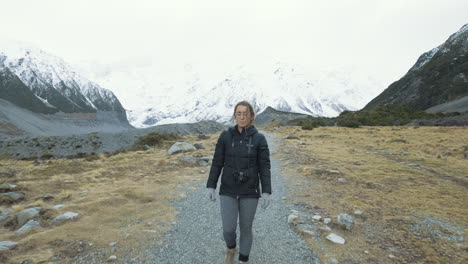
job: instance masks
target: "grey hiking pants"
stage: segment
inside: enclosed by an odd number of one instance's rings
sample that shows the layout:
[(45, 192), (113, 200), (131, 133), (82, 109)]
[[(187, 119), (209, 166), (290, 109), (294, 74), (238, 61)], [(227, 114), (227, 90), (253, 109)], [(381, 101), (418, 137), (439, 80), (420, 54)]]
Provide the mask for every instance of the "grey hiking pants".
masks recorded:
[(238, 199), (224, 195), (220, 195), (220, 204), (224, 239), (228, 248), (234, 248), (236, 245), (236, 236), (237, 220), (239, 215), (240, 236), (239, 249), (240, 256), (244, 261), (247, 260), (251, 249), (253, 239), (252, 226), (259, 198), (242, 198)]

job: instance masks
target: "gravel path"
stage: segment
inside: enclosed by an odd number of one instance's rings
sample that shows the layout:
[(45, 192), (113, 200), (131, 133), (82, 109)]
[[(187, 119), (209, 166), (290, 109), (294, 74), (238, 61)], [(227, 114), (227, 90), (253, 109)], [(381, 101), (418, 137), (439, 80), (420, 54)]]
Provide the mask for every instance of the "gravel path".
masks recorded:
[[(205, 195), (205, 182), (196, 185), (197, 190), (190, 190), (186, 185), (187, 198), (172, 202), (173, 206), (180, 212), (177, 216), (174, 228), (165, 235), (165, 241), (159, 246), (147, 249), (144, 254), (147, 258), (147, 263), (169, 263), (173, 264), (178, 263), (184, 264), (193, 263), (223, 263), (225, 245), (222, 234), (222, 228), (219, 203), (219, 196), (215, 203), (208, 200)], [(306, 263), (319, 263), (319, 261), (307, 247), (302, 239), (287, 225), (287, 218), (293, 206), (284, 203), (282, 197), (287, 196), (286, 188), (286, 181), (281, 174), (278, 161), (271, 157), (272, 187), (273, 191), (272, 202), (266, 210), (261, 208), (259, 203), (254, 221), (253, 231), (254, 239), (248, 263), (293, 263), (297, 264)], [(266, 132), (262, 131), (268, 139), (271, 154), (275, 152), (278, 144), (275, 137)], [(239, 242), (239, 228), (237, 228), (237, 239)], [(127, 260), (127, 263), (138, 263)], [(217, 190), (219, 192), (219, 183)]]

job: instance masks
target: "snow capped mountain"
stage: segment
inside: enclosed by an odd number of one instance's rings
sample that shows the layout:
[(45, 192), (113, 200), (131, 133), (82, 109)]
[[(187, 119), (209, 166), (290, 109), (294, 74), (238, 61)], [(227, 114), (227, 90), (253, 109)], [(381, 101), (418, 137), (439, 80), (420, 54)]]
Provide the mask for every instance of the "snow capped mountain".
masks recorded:
[(0, 43), (0, 54), (3, 58), (3, 65), (16, 75), (34, 94), (38, 98), (45, 104), (59, 111), (67, 113), (92, 113), (98, 111), (112, 111), (118, 113), (120, 120), (127, 122), (125, 111), (118, 100), (110, 90), (105, 89), (83, 77), (73, 68), (62, 59), (30, 45), (22, 43), (2, 40)]
[(169, 123), (196, 122), (202, 120), (214, 120), (229, 125), (234, 105), (239, 101), (246, 100), (252, 103), (257, 115), (269, 106), (278, 110), (294, 112), (317, 116), (335, 117), (344, 110), (358, 110), (385, 88), (378, 81), (354, 69), (346, 68), (331, 70), (312, 70), (296, 65), (283, 63), (272, 60), (260, 60), (238, 66), (228, 70), (214, 72), (194, 63), (174, 65), (159, 64), (148, 59), (141, 63), (118, 64), (114, 65), (80, 64), (81, 70), (102, 86), (111, 88), (120, 99), (127, 110), (130, 123), (137, 128)]
[[(416, 62), (401, 79), (394, 82), (380, 94), (373, 99), (366, 105), (364, 109), (370, 109), (382, 104), (403, 104), (421, 110), (426, 110), (443, 109), (443, 111), (462, 111), (463, 108), (459, 100), (468, 96), (468, 80), (467, 75), (468, 55), (468, 24), (465, 24), (461, 29), (451, 35), (444, 43), (421, 55)], [(441, 108), (436, 107), (443, 104)]]
[(439, 51), (443, 54), (450, 52), (451, 48), (456, 45), (461, 47), (464, 53), (468, 52), (468, 47), (466, 44), (468, 40), (467, 38), (459, 37), (468, 32), (468, 24), (466, 24), (458, 31), (454, 33), (449, 37), (447, 41), (435, 48), (421, 55), (416, 63), (410, 70), (414, 71), (419, 69), (428, 63)]

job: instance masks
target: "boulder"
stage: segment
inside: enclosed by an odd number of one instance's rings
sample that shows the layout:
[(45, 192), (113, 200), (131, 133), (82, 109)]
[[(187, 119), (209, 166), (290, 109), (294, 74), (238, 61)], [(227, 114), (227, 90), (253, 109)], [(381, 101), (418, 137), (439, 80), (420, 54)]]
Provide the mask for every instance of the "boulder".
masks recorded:
[(16, 242), (8, 241), (0, 241), (0, 251), (10, 250), (16, 247), (17, 243)]
[(177, 142), (173, 144), (168, 151), (168, 154), (171, 155), (182, 152), (184, 152), (196, 150), (196, 148), (192, 145), (185, 142)]
[(7, 219), (8, 217), (12, 212), (11, 210), (7, 209), (0, 211), (1, 212), (0, 215), (0, 221), (3, 221)]
[(60, 215), (53, 219), (51, 224), (57, 224), (67, 220), (70, 220), (74, 218), (80, 214), (72, 212), (67, 212), (61, 215)]
[(5, 193), (0, 193), (0, 195), (1, 195), (10, 199), (14, 201), (18, 201), (24, 199), (24, 195), (25, 196), (23, 193), (13, 192), (9, 192)]
[(345, 240), (341, 237), (333, 233), (330, 233), (326, 238), (332, 242), (339, 244), (344, 244), (345, 242)]
[(34, 208), (29, 208), (21, 211), (17, 216), (17, 221), (20, 226), (21, 226), (37, 215), (38, 215), (41, 209), (41, 207), (32, 207)]
[(32, 220), (30, 220), (15, 232), (16, 235), (20, 235), (26, 232), (31, 229), (36, 228), (34, 227), (40, 226), (40, 223), (38, 221), (34, 220), (30, 219)]
[(197, 158), (191, 155), (185, 154), (183, 154), (180, 159), (181, 159), (181, 161), (193, 164), (197, 163)]
[(345, 213), (341, 213), (343, 214), (338, 215), (337, 220), (339, 224), (345, 227), (345, 229), (350, 230), (354, 223), (354, 218), (352, 216)]
[(299, 219), (300, 220), (298, 215), (294, 214), (290, 214), (288, 217), (288, 224), (298, 225), (297, 224), (299, 223)]

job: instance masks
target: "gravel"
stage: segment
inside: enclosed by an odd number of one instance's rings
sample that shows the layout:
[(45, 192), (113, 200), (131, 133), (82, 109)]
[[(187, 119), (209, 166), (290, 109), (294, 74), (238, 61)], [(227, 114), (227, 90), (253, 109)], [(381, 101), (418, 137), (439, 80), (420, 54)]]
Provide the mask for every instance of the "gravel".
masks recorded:
[[(224, 257), (225, 245), (222, 234), (222, 227), (219, 203), (219, 196), (216, 202), (209, 201), (205, 194), (205, 181), (196, 185), (197, 190), (190, 190), (188, 185), (184, 187), (188, 198), (172, 202), (173, 206), (179, 211), (174, 228), (166, 234), (165, 239), (162, 245), (146, 249), (144, 254), (148, 254), (146, 263), (222, 263)], [(286, 189), (286, 181), (281, 175), (278, 161), (271, 157), (272, 186), (273, 192), (271, 205), (266, 209), (262, 209), (259, 203), (254, 221), (253, 231), (254, 239), (248, 263), (319, 263), (319, 261), (307, 247), (299, 235), (288, 226), (287, 219), (292, 207), (284, 203), (282, 197), (287, 196)], [(270, 146), (270, 152), (273, 153), (276, 149), (276, 145), (272, 135), (262, 131), (266, 136)], [(237, 228), (237, 240), (239, 244), (239, 228)], [(141, 263), (139, 262), (125, 262), (129, 263)], [(219, 181), (217, 191), (219, 191)]]
[[(88, 253), (77, 257), (72, 264), (89, 264), (100, 263), (111, 255), (116, 255), (118, 263), (139, 264), (169, 263), (173, 264), (220, 263), (224, 261), (225, 244), (222, 234), (222, 226), (219, 202), (219, 196), (215, 202), (208, 200), (206, 195), (205, 181), (194, 185), (184, 185), (180, 188), (188, 194), (185, 199), (170, 201), (179, 213), (172, 224), (173, 228), (163, 235), (164, 241), (154, 239), (153, 244), (147, 244), (139, 248), (112, 250)], [(253, 230), (254, 239), (248, 263), (291, 263), (300, 264), (305, 263), (310, 264), (321, 263), (308, 248), (300, 236), (290, 228), (287, 222), (287, 218), (292, 209), (299, 209), (294, 205), (285, 204), (282, 197), (288, 196), (287, 189), (287, 180), (281, 175), (279, 162), (271, 156), (272, 187), (273, 191), (271, 205), (266, 209), (262, 209), (259, 203), (254, 221)], [(262, 131), (268, 139), (271, 154), (275, 152), (277, 147), (276, 139), (269, 133)], [(239, 243), (239, 228), (237, 228), (237, 243)], [(196, 190), (189, 189), (196, 186)], [(217, 191), (219, 191), (219, 180)]]

